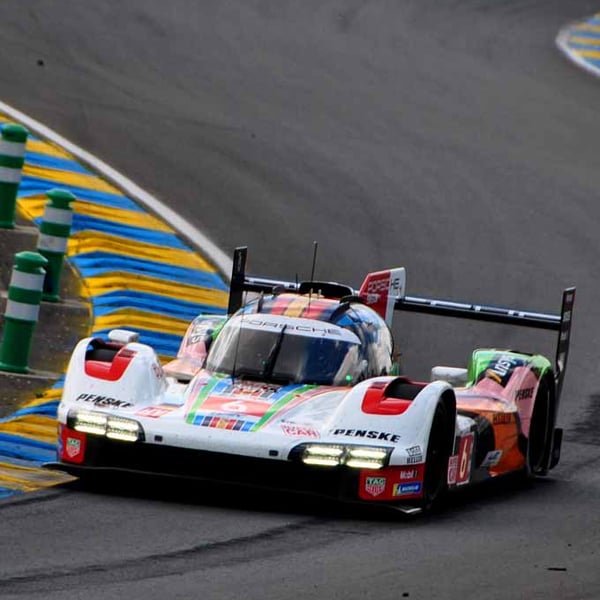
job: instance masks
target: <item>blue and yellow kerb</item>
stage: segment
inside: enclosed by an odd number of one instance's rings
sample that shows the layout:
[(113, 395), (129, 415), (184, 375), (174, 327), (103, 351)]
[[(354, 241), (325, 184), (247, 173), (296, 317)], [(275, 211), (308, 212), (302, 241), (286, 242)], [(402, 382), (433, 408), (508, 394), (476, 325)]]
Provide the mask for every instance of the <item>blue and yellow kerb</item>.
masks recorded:
[[(175, 231), (56, 145), (30, 135), (27, 143), (23, 175), (18, 194), (17, 211), (39, 227), (47, 200), (46, 192), (57, 187), (70, 191), (78, 200), (71, 205), (74, 212), (66, 259), (79, 275), (82, 297), (89, 302), (91, 315), (90, 335), (104, 336), (110, 329), (123, 327), (139, 332), (141, 342), (153, 346), (164, 361), (174, 358), (190, 320), (201, 313), (224, 314), (227, 305), (228, 287), (217, 270), (181, 239)], [(62, 380), (55, 387), (25, 405), (13, 415), (0, 420), (0, 498), (18, 493), (58, 484), (70, 479), (67, 475), (40, 469), (41, 464), (55, 459), (56, 435), (56, 412), (62, 390)], [(11, 120), (0, 112), (0, 128)]]
[(568, 57), (581, 66), (586, 69), (600, 75), (600, 13), (595, 15), (581, 22), (573, 24), (561, 30), (557, 39), (557, 43), (559, 47)]

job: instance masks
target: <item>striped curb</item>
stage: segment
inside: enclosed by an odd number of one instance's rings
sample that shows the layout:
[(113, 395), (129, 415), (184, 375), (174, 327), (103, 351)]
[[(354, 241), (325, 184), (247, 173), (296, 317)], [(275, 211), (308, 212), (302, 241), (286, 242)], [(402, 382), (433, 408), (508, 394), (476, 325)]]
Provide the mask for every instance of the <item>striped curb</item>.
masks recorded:
[(570, 60), (585, 70), (596, 76), (600, 76), (600, 13), (580, 22), (570, 24), (561, 29), (556, 39), (556, 44), (560, 51)]
[[(71, 234), (66, 247), (66, 259), (79, 275), (83, 298), (91, 305), (90, 335), (104, 336), (112, 328), (126, 328), (139, 332), (141, 341), (154, 347), (164, 362), (174, 357), (190, 320), (201, 313), (222, 314), (226, 312), (228, 287), (222, 274), (229, 268), (228, 260), (195, 230), (169, 209), (106, 165), (21, 113), (0, 103), (0, 130), (9, 123), (19, 121), (31, 131), (26, 144), (25, 160), (17, 200), (17, 211), (40, 228), (47, 202), (46, 194), (57, 187), (73, 194)], [(56, 435), (56, 412), (63, 385), (62, 379), (41, 397), (28, 402), (15, 413), (0, 420), (0, 498), (68, 481), (71, 476), (39, 468), (42, 463), (55, 459)], [(206, 241), (210, 254), (210, 263), (181, 237)]]

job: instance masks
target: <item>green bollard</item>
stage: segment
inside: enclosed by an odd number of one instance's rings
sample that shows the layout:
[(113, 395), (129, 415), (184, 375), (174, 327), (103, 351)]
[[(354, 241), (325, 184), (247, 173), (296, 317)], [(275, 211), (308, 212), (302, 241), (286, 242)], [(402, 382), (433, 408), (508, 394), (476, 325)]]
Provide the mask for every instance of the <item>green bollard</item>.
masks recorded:
[(15, 214), (17, 194), (22, 175), (25, 153), (25, 147), (28, 135), (28, 130), (18, 124), (7, 124), (2, 127), (0, 143), (0, 228), (15, 228)]
[(70, 191), (59, 189), (53, 189), (46, 194), (50, 199), (44, 210), (37, 247), (38, 252), (47, 259), (48, 263), (43, 289), (43, 300), (55, 302), (59, 300), (60, 281), (63, 265), (63, 261), (71, 228), (73, 216), (73, 210), (69, 204), (77, 199)]
[(26, 374), (29, 370), (28, 364), (34, 330), (37, 323), (47, 260), (39, 254), (34, 252), (25, 251), (15, 254), (15, 264), (12, 273), (8, 291), (8, 298), (4, 317), (5, 321), (4, 335), (0, 347), (0, 370)]

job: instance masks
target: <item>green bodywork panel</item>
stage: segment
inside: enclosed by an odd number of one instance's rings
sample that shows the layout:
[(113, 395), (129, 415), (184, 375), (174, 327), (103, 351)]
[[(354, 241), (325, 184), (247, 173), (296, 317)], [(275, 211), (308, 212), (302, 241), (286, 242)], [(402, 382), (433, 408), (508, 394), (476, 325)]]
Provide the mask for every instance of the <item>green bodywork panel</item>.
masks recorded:
[(500, 361), (506, 360), (512, 367), (528, 365), (538, 374), (540, 379), (547, 373), (553, 374), (553, 369), (552, 365), (548, 359), (541, 355), (534, 355), (505, 350), (493, 349), (478, 349), (473, 352), (468, 368), (468, 386), (472, 385), (479, 380), (485, 371)]

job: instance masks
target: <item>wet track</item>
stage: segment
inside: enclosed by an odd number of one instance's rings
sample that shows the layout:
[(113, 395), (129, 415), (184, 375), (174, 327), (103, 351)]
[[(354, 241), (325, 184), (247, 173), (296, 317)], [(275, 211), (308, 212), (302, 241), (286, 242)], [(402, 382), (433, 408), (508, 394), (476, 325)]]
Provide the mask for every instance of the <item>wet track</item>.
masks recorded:
[[(399, 264), (408, 267), (408, 293), (557, 311), (563, 286), (578, 286), (572, 349), (560, 417), (567, 436), (562, 462), (550, 477), (524, 490), (509, 483), (456, 499), (444, 513), (416, 521), (236, 490), (186, 490), (163, 482), (160, 492), (144, 489), (101, 495), (66, 488), (0, 502), (0, 597), (166, 598), (446, 598), (599, 598), (600, 480), (599, 388), (600, 308), (597, 303), (600, 214), (600, 82), (566, 62), (553, 46), (559, 27), (599, 10), (589, 0), (436, 0), (301, 2), (148, 0), (94, 3), (4, 0), (0, 5), (3, 51), (0, 55), (0, 97), (99, 156), (182, 213), (227, 252), (240, 243), (250, 246), (250, 268), (255, 274), (288, 277), (309, 275), (313, 239), (321, 243), (317, 277), (359, 284), (366, 270)], [(473, 346), (493, 344), (552, 352), (554, 340), (537, 334), (406, 315), (398, 329), (407, 373), (424, 378), (432, 364), (464, 365)]]

